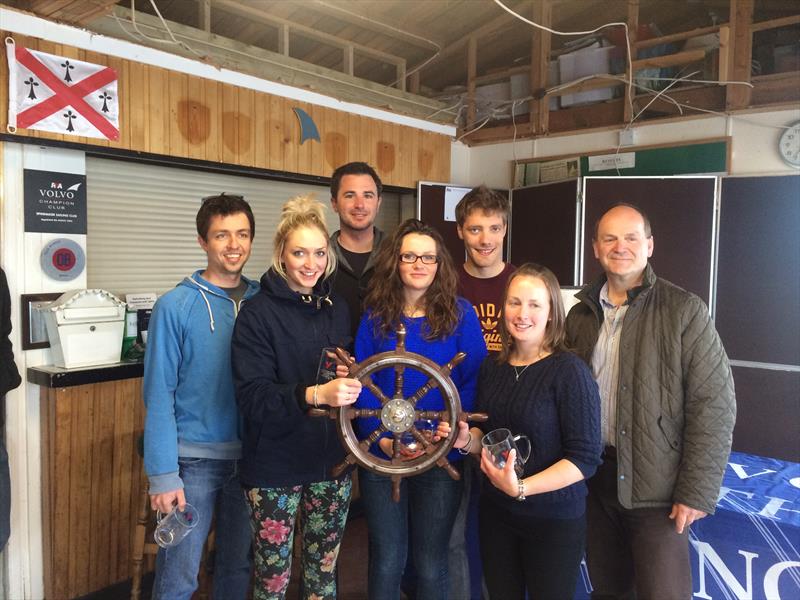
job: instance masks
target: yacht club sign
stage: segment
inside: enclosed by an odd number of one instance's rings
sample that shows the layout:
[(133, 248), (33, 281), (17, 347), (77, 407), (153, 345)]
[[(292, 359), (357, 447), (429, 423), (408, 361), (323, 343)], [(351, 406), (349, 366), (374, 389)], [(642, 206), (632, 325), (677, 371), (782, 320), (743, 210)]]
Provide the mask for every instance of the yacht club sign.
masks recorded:
[(27, 169), (24, 172), (24, 198), (25, 232), (87, 234), (86, 176), (81, 174), (60, 173)]

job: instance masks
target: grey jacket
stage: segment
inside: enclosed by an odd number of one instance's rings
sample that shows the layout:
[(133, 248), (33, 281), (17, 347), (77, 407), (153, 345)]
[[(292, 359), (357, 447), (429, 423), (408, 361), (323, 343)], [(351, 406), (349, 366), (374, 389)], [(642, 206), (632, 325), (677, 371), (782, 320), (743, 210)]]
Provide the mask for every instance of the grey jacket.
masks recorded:
[(354, 339), (360, 322), (368, 284), (371, 278), (374, 268), (374, 261), (377, 251), (384, 237), (384, 233), (374, 226), (373, 246), (367, 262), (360, 276), (356, 276), (342, 251), (339, 241), (340, 231), (334, 232), (331, 236), (331, 244), (337, 257), (337, 268), (333, 278), (333, 291), (346, 301), (350, 315), (351, 333)]
[[(628, 292), (629, 307), (624, 318), (620, 343), (620, 366), (617, 400), (616, 444), (618, 459), (618, 495), (620, 503), (627, 508), (667, 506), (677, 502), (713, 515), (723, 474), (730, 451), (736, 410), (733, 380), (727, 356), (705, 305), (700, 298), (656, 276), (648, 263), (644, 276), (643, 285)], [(607, 279), (603, 276), (577, 293), (580, 302), (571, 309), (566, 322), (568, 344), (589, 364), (603, 318), (598, 294)]]

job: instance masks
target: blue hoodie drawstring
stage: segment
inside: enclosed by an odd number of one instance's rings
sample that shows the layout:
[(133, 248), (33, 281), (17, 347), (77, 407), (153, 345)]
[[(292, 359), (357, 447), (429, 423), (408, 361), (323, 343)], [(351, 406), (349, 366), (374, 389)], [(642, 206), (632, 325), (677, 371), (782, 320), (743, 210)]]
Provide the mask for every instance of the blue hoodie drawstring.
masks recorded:
[(214, 319), (212, 309), (209, 301), (202, 287), (198, 286), (198, 289), (202, 297), (206, 304), (209, 316), (210, 326), (211, 331), (214, 332), (215, 328), (214, 323)]
[[(215, 323), (212, 309), (209, 301), (206, 295), (205, 291), (210, 291), (192, 278), (187, 276), (184, 281), (192, 284), (196, 287), (204, 301), (206, 305), (209, 316), (210, 328), (213, 333), (215, 330)], [(228, 298), (234, 305), (234, 310), (236, 314), (236, 303), (232, 299)]]

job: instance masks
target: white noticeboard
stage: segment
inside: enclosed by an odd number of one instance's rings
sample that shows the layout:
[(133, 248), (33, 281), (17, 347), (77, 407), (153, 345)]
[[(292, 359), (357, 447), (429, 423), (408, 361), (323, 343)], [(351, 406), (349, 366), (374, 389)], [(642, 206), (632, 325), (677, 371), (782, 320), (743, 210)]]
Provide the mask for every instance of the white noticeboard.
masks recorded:
[(456, 221), (455, 212), (456, 205), (470, 190), (470, 188), (463, 187), (445, 186), (444, 213), (444, 220), (454, 222)]
[(561, 290), (562, 299), (564, 306), (565, 315), (569, 313), (570, 309), (575, 305), (579, 303), (579, 300), (574, 296), (583, 288), (579, 287), (562, 287)]

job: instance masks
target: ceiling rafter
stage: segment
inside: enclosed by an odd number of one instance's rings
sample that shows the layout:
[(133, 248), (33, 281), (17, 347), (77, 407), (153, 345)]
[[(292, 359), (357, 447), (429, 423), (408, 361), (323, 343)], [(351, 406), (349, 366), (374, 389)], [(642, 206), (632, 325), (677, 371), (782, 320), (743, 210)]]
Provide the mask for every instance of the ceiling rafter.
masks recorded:
[(424, 40), (419, 36), (402, 30), (389, 24), (385, 24), (371, 18), (362, 17), (349, 11), (329, 4), (323, 0), (314, 0), (310, 2), (305, 2), (303, 7), (311, 7), (316, 12), (322, 13), (360, 29), (368, 30), (381, 35), (389, 36), (403, 42), (409, 43), (427, 51), (436, 50), (435, 46), (429, 42)]
[(345, 40), (336, 36), (319, 31), (307, 26), (295, 23), (289, 20), (271, 15), (254, 6), (231, 0), (214, 0), (213, 6), (215, 10), (219, 10), (240, 16), (261, 21), (261, 22), (275, 26), (285, 24), (289, 25), (290, 29), (309, 37), (323, 41), (340, 48), (351, 46), (358, 51), (395, 65), (405, 64), (405, 58)]

